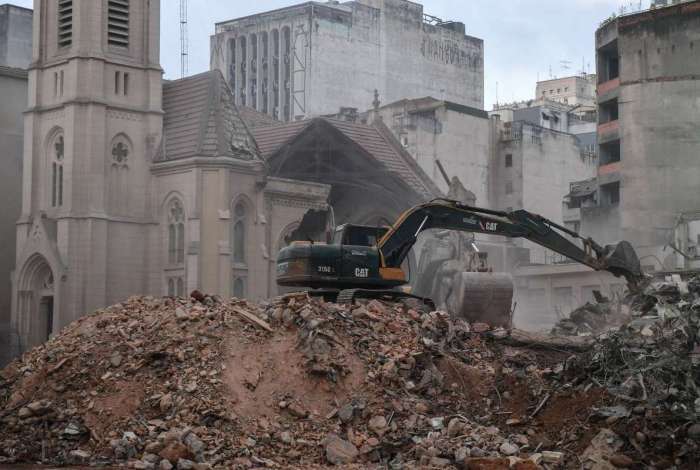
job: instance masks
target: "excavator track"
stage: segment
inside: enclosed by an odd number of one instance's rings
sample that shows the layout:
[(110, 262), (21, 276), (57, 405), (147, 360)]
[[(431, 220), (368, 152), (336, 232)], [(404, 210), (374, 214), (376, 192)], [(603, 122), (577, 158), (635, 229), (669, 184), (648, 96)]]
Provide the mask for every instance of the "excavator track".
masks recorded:
[(392, 290), (366, 289), (346, 289), (339, 292), (336, 302), (340, 304), (350, 305), (354, 304), (356, 299), (373, 299), (395, 301), (408, 298), (417, 300), (423, 303), (434, 311), (435, 305), (431, 299), (414, 295), (400, 291)]

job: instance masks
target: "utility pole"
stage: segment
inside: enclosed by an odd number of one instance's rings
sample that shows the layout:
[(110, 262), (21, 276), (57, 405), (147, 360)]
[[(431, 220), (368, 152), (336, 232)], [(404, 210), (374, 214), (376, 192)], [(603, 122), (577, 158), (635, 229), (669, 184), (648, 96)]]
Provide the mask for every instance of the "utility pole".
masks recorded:
[(180, 0), (180, 31), (181, 53), (181, 78), (184, 78), (188, 72), (188, 37), (187, 14), (187, 0)]

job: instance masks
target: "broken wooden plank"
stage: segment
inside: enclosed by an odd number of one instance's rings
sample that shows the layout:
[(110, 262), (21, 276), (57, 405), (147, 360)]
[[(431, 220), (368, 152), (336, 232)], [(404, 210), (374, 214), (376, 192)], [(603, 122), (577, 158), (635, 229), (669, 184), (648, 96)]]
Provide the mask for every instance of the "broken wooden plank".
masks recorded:
[(495, 338), (500, 342), (513, 346), (570, 351), (585, 351), (590, 349), (594, 343), (594, 339), (590, 337), (573, 336), (569, 337), (548, 335), (548, 334), (526, 332), (518, 329), (513, 329), (510, 334), (501, 338)]
[(273, 330), (268, 323), (252, 314), (245, 311), (237, 308), (233, 308), (232, 311), (237, 315), (248, 322), (258, 326), (267, 331), (272, 332)]

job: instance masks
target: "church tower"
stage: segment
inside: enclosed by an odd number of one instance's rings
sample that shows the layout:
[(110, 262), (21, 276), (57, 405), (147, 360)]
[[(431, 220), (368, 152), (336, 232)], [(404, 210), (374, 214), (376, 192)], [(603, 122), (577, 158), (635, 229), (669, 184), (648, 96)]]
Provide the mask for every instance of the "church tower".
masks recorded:
[(34, 0), (33, 55), (29, 73), (28, 110), (25, 117), (22, 214), (17, 226), (17, 255), (13, 281), (13, 326), (19, 349), (24, 350), (47, 339), (49, 335), (84, 314), (132, 294), (158, 292), (159, 278), (154, 275), (152, 252), (157, 250), (157, 226), (154, 215), (150, 166), (163, 136), (162, 70), (159, 64), (160, 0)]

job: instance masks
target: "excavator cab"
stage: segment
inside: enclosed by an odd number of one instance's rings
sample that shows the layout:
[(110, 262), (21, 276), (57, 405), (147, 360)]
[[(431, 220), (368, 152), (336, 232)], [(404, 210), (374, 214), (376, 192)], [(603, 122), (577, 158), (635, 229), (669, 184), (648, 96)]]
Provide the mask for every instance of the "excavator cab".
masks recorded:
[(388, 231), (390, 227), (382, 227), (348, 224), (344, 224), (337, 227), (333, 236), (332, 244), (337, 245), (370, 246), (377, 246), (379, 241)]

